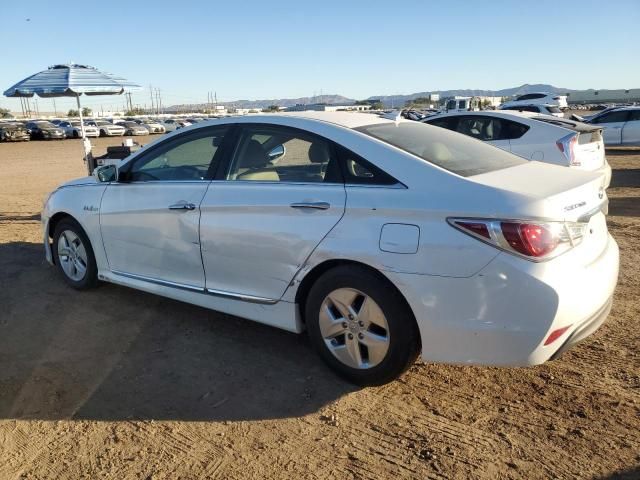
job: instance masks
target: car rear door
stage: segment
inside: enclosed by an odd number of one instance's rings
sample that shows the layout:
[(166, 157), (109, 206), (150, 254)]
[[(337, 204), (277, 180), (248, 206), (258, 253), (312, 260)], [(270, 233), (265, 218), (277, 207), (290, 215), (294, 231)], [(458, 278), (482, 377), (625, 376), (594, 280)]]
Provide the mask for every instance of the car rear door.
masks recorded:
[(208, 292), (233, 298), (268, 303), (280, 299), (298, 271), (315, 248), (341, 219), (345, 208), (346, 195), (334, 149), (328, 141), (297, 129), (263, 124), (246, 124), (241, 128), (234, 154), (224, 172), (211, 184), (201, 204), (200, 238)]
[(628, 119), (624, 125), (622, 130), (621, 137), (621, 143), (625, 145), (640, 145), (640, 110), (632, 110)]
[(629, 116), (630, 111), (623, 110), (619, 110), (606, 113), (594, 119), (591, 123), (599, 125), (603, 128), (603, 138), (605, 145), (620, 145), (622, 141), (622, 131)]
[(103, 196), (100, 209), (100, 220), (103, 243), (110, 269), (118, 275), (181, 288), (204, 290), (205, 283), (199, 240), (200, 204), (210, 183), (213, 172), (225, 151), (221, 146), (228, 127), (218, 126), (194, 130), (167, 140), (135, 158), (121, 170), (119, 181), (109, 185)]

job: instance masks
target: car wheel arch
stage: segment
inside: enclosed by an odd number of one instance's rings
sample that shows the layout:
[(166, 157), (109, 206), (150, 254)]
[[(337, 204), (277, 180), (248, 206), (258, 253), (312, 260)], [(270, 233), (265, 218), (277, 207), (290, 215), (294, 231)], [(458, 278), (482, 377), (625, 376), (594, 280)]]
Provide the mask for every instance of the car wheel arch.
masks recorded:
[(362, 268), (376, 275), (380, 280), (391, 288), (395, 290), (413, 316), (413, 321), (417, 323), (411, 307), (405, 296), (395, 284), (383, 273), (379, 270), (365, 263), (347, 259), (333, 259), (326, 260), (314, 266), (310, 271), (305, 274), (297, 288), (295, 296), (295, 303), (299, 306), (302, 324), (306, 323), (304, 312), (307, 298), (313, 286), (320, 277), (327, 272), (335, 268), (349, 266)]

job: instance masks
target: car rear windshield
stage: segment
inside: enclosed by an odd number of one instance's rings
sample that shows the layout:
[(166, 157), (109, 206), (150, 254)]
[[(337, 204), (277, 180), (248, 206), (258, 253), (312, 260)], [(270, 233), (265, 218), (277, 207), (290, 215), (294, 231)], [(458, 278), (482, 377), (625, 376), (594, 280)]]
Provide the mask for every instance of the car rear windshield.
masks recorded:
[(466, 177), (490, 172), (526, 163), (526, 160), (484, 143), (459, 133), (421, 123), (407, 122), (375, 124), (360, 127), (356, 130), (401, 149), (422, 159), (456, 174)]

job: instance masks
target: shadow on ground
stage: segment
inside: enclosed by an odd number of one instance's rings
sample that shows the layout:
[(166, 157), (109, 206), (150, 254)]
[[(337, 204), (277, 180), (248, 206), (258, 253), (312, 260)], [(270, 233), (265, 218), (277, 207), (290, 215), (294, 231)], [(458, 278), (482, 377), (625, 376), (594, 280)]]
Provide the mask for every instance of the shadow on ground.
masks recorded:
[(67, 287), (53, 268), (44, 263), (42, 247), (38, 244), (19, 242), (0, 245), (0, 418), (124, 420), (130, 419), (213, 420), (244, 420), (297, 417), (314, 412), (354, 389), (326, 369), (309, 345), (305, 335), (297, 335), (160, 297), (108, 284), (90, 292), (78, 292)]
[(612, 171), (612, 177), (611, 181), (610, 188), (640, 188), (640, 168), (637, 169), (617, 169)]
[(598, 477), (594, 480), (636, 480), (640, 479), (640, 465), (627, 470), (618, 471), (606, 476)]

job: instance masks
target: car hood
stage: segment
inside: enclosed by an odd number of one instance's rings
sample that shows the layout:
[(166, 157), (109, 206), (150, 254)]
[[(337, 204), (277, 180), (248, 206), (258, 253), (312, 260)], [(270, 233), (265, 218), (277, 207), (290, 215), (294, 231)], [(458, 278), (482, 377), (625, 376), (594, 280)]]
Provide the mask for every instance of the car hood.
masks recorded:
[(98, 183), (97, 179), (95, 177), (91, 176), (85, 176), (87, 177), (83, 177), (71, 180), (60, 185), (58, 188), (77, 186), (94, 184)]

